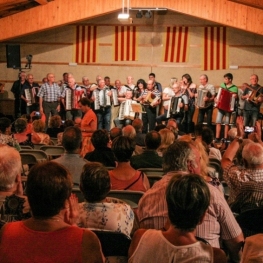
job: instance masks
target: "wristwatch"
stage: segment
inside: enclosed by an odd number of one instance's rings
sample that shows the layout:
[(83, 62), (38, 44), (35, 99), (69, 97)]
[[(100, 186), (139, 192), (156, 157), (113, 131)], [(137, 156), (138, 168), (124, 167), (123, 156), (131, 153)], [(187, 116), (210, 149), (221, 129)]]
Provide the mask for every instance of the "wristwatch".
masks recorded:
[(235, 139), (236, 139), (238, 143), (242, 143), (243, 142), (243, 138), (240, 136), (236, 136)]

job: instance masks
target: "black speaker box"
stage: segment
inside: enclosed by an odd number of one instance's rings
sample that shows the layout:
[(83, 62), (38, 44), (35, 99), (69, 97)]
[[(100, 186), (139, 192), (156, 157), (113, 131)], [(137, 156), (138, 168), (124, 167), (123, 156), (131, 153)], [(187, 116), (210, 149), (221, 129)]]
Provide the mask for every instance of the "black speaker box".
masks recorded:
[(21, 68), (20, 48), (20, 45), (6, 45), (6, 52), (7, 68), (12, 68), (16, 69), (17, 68)]

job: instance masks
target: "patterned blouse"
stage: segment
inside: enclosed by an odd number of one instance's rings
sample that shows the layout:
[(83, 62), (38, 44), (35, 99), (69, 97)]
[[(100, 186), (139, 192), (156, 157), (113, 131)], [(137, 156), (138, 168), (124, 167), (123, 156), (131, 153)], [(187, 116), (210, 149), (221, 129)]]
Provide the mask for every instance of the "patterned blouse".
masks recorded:
[(77, 223), (79, 227), (87, 228), (95, 230), (107, 230), (124, 233), (129, 237), (132, 230), (134, 221), (134, 214), (131, 208), (128, 204), (122, 203), (114, 203), (112, 198), (107, 198), (106, 202), (98, 203), (92, 203), (84, 202), (79, 204), (79, 218)]

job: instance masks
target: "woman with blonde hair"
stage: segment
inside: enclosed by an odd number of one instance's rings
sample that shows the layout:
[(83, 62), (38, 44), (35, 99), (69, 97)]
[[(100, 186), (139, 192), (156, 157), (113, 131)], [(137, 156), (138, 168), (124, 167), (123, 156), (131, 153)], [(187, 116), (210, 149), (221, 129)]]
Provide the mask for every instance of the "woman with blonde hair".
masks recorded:
[(161, 137), (161, 144), (157, 150), (157, 152), (159, 156), (163, 156), (163, 152), (174, 142), (175, 138), (175, 137), (174, 133), (170, 130), (166, 128), (160, 130), (159, 133)]
[(44, 144), (49, 145), (51, 141), (49, 135), (44, 133), (45, 125), (45, 123), (41, 120), (34, 120), (32, 124), (33, 126), (32, 138), (31, 139), (34, 144)]

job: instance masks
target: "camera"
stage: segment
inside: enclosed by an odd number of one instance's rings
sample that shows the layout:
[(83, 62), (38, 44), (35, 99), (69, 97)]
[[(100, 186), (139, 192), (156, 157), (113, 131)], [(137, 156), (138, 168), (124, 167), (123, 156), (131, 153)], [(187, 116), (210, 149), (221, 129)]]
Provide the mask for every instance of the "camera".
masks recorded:
[(254, 132), (254, 127), (245, 126), (245, 130), (243, 130), (247, 133), (251, 133)]
[(40, 116), (40, 112), (35, 112), (35, 116)]

